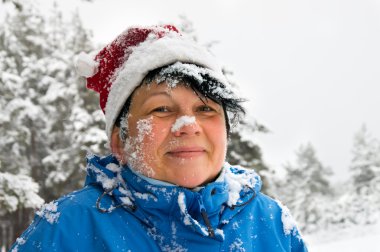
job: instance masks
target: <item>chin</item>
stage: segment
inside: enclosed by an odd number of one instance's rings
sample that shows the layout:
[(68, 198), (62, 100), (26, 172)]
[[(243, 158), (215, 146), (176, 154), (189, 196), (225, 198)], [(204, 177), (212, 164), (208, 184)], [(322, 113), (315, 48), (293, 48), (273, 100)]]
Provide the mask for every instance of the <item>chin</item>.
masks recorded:
[(212, 167), (210, 167), (210, 163), (203, 160), (196, 160), (192, 160), (181, 164), (175, 163), (167, 163), (164, 165), (166, 172), (160, 174), (159, 179), (182, 187), (189, 188), (193, 188), (204, 185), (214, 180), (219, 173), (221, 169), (215, 169)]
[(197, 188), (195, 187), (201, 186), (206, 183), (205, 182), (205, 181), (200, 182), (194, 181), (182, 181), (176, 184), (180, 185), (179, 186), (190, 189)]
[(176, 184), (182, 187), (188, 188), (190, 189), (207, 184), (209, 182), (213, 180), (208, 177), (209, 176), (199, 176), (199, 173), (193, 172), (195, 173), (190, 173), (178, 175), (176, 176), (174, 184)]

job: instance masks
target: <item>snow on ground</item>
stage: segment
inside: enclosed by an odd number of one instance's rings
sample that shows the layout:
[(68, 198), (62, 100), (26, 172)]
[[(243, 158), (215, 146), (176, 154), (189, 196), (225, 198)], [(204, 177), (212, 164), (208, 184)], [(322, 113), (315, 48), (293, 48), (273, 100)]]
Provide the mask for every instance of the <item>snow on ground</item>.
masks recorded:
[(380, 224), (375, 225), (361, 226), (348, 229), (330, 231), (326, 233), (321, 233), (310, 235), (305, 235), (304, 238), (308, 245), (309, 252), (334, 252), (338, 251), (349, 252), (357, 252), (361, 251), (370, 252), (380, 252)]

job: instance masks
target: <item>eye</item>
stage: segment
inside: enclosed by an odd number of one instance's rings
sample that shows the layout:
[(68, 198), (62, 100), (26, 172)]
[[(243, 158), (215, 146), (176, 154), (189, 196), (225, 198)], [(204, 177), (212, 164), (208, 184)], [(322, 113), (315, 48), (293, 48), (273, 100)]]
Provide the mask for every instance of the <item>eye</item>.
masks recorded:
[(164, 113), (166, 112), (170, 112), (169, 108), (166, 106), (161, 106), (156, 108), (155, 108), (150, 112), (160, 112)]
[(149, 114), (153, 115), (157, 117), (167, 117), (173, 114), (173, 110), (170, 107), (166, 106), (159, 106), (151, 110)]
[(216, 110), (211, 107), (206, 105), (201, 105), (203, 106), (199, 106), (198, 109), (199, 112), (212, 112)]

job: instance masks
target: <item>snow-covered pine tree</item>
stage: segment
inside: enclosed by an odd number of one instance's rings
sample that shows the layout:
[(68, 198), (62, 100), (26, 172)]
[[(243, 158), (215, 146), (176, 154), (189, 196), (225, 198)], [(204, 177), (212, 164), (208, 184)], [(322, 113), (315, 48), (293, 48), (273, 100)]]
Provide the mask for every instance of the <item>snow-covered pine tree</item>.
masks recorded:
[(350, 166), (350, 170), (352, 173), (353, 183), (355, 191), (359, 193), (364, 190), (366, 191), (376, 189), (374, 188), (370, 188), (374, 180), (380, 179), (380, 142), (376, 139), (370, 135), (365, 125), (363, 125), (360, 130), (360, 131), (355, 134), (353, 144), (352, 155), (353, 155)]
[(300, 229), (304, 232), (308, 233), (317, 231), (326, 227), (325, 213), (328, 200), (330, 200), (332, 195), (332, 190), (329, 183), (329, 176), (333, 174), (330, 169), (322, 164), (318, 159), (314, 148), (309, 142), (308, 144), (300, 146), (296, 153), (296, 160), (295, 164), (288, 163), (285, 167), (287, 173), (284, 180), (279, 187), (277, 194), (280, 200), (284, 201), (292, 212), (296, 220), (298, 221)]
[[(55, 59), (51, 59), (57, 67), (60, 65), (63, 68), (54, 70), (56, 84), (48, 86), (52, 91), (41, 98), (44, 100), (43, 106), (53, 108), (49, 112), (54, 119), (50, 122), (55, 124), (50, 129), (48, 135), (52, 136), (48, 144), (49, 148), (49, 152), (42, 160), (43, 165), (49, 170), (45, 179), (45, 185), (51, 195), (49, 200), (57, 198), (61, 195), (81, 186), (83, 180), (84, 174), (79, 172), (85, 165), (85, 156), (86, 152), (105, 153), (106, 136), (104, 132), (104, 117), (98, 105), (98, 100), (93, 92), (88, 92), (85, 87), (85, 83), (77, 77), (74, 65), (74, 59), (77, 54), (82, 51), (89, 51), (93, 49), (90, 39), (91, 35), (82, 25), (78, 13), (75, 13), (70, 22), (66, 23), (63, 20), (57, 6), (54, 6), (53, 12), (50, 16), (48, 31), (48, 39), (51, 48), (55, 48), (54, 53)], [(47, 192), (43, 194), (47, 197)]]
[(16, 9), (21, 10), (23, 5), (22, 6), (22, 2), (21, 1), (23, 0), (2, 0), (3, 3), (9, 3), (13, 4), (13, 5)]
[[(82, 186), (84, 175), (80, 170), (85, 166), (85, 153), (89, 151), (104, 152), (105, 133), (100, 129), (104, 128), (103, 116), (98, 106), (96, 97), (90, 92), (84, 92), (85, 86), (77, 77), (74, 67), (74, 57), (79, 52), (92, 50), (89, 33), (82, 27), (78, 15), (74, 15), (72, 21), (64, 21), (56, 6), (50, 19), (40, 13), (38, 9), (26, 1), (20, 10), (13, 10), (0, 26), (0, 160), (2, 164), (0, 171), (4, 174), (11, 174), (25, 180), (25, 176), (30, 178), (30, 184), (37, 183), (40, 187), (39, 194), (44, 200), (49, 201), (77, 188)], [(19, 234), (28, 224), (31, 211), (27, 201), (19, 200), (17, 210), (9, 207), (2, 216), (12, 220), (15, 236)], [(29, 189), (25, 187), (25, 193)]]
[[(31, 195), (27, 192), (33, 187), (32, 192), (37, 193), (38, 185), (31, 175), (36, 163), (36, 159), (40, 156), (41, 150), (40, 146), (36, 145), (35, 139), (38, 133), (33, 128), (41, 126), (45, 123), (38, 115), (41, 114), (41, 109), (32, 101), (36, 99), (36, 92), (25, 82), (24, 77), (26, 73), (23, 68), (36, 58), (42, 54), (42, 48), (34, 38), (41, 36), (40, 31), (31, 29), (24, 27), (25, 34), (21, 37), (22, 31), (20, 30), (24, 23), (29, 23), (29, 28), (41, 25), (44, 21), (37, 15), (31, 12), (30, 19), (21, 14), (17, 20), (8, 16), (0, 28), (0, 114), (0, 153), (2, 185), (2, 198), (1, 203), (3, 211), (1, 213), (2, 239), (6, 244), (3, 246), (9, 246), (15, 236), (14, 233), (18, 234), (25, 226), (29, 222), (31, 211), (30, 207), (36, 207), (38, 206), (28, 204), (29, 199), (22, 195)], [(34, 50), (34, 56), (28, 53), (29, 50)], [(3, 224), (10, 220), (8, 226)], [(19, 27), (18, 31), (15, 27)], [(22, 186), (14, 186), (20, 184)]]
[(345, 214), (345, 222), (355, 224), (369, 224), (378, 222), (380, 219), (380, 141), (372, 136), (368, 131), (364, 124), (359, 131), (355, 134), (353, 143), (352, 158), (350, 166), (350, 170), (352, 174), (351, 188), (346, 194), (344, 204), (346, 209)]
[(263, 183), (262, 192), (269, 193), (268, 177), (270, 172), (270, 170), (263, 161), (261, 149), (259, 146), (252, 141), (252, 136), (261, 132), (264, 133), (268, 131), (266, 127), (256, 122), (252, 123), (248, 123), (247, 121), (243, 120), (231, 133), (229, 137), (228, 148), (226, 160), (233, 165), (235, 164), (240, 165), (246, 168), (253, 169), (260, 174)]

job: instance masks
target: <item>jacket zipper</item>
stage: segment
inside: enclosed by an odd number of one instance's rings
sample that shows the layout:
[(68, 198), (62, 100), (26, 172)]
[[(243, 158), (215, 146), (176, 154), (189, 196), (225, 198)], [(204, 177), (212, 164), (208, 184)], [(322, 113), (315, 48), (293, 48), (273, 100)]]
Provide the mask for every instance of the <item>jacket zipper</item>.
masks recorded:
[(208, 231), (210, 237), (215, 237), (215, 233), (210, 223), (206, 210), (204, 206), (203, 201), (201, 197), (198, 193), (197, 198), (199, 205), (201, 214), (204, 221), (207, 227)]

